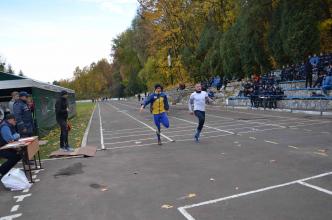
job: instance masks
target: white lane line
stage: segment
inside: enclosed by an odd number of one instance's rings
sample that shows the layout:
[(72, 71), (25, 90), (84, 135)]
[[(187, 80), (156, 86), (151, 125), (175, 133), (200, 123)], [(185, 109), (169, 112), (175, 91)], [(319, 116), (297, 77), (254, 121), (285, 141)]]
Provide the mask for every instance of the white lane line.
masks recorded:
[[(224, 130), (217, 128), (206, 125), (204, 125), (204, 127), (213, 129), (218, 131), (227, 133), (232, 134), (236, 134), (233, 132), (229, 132), (231, 131)], [(197, 124), (197, 123), (190, 121), (180, 118), (172, 116), (169, 117), (174, 118), (188, 123), (193, 124)]]
[[(250, 121), (244, 120), (238, 120), (234, 119), (234, 121), (239, 121), (246, 124), (255, 124), (266, 125), (280, 127), (286, 128), (285, 127), (278, 124), (271, 124), (262, 122), (258, 122), (254, 120), (248, 120)], [(210, 116), (218, 118), (225, 118), (223, 117), (211, 114), (207, 114), (207, 116)], [(245, 124), (240, 124), (243, 125)]]
[(327, 194), (332, 195), (332, 191), (330, 191), (326, 189), (310, 184), (302, 181), (298, 181), (298, 183), (305, 186), (319, 191)]
[[(173, 138), (174, 137), (191, 136), (194, 137), (194, 132), (193, 133), (179, 134), (177, 135), (173, 135), (169, 136)], [(220, 132), (215, 130), (213, 131), (205, 132), (201, 135), (202, 137), (207, 135), (204, 134), (214, 133), (216, 133)]]
[[(133, 145), (118, 147), (105, 148), (108, 150), (124, 149), (129, 148), (134, 148), (138, 147), (147, 146), (156, 145), (156, 143), (146, 143), (148, 144)], [(164, 144), (166, 143), (170, 143), (168, 142), (163, 142)]]
[(87, 144), (87, 140), (91, 125), (93, 116), (94, 116), (95, 111), (96, 107), (96, 105), (95, 105), (89, 121), (84, 134), (81, 144), (81, 147), (85, 147)]
[(277, 128), (262, 129), (251, 130), (247, 131), (239, 132), (236, 134), (244, 134), (254, 132), (271, 131), (269, 130), (279, 130), (283, 128), (275, 127)]
[(22, 216), (22, 213), (17, 213), (19, 214), (16, 214), (8, 216), (0, 217), (0, 220), (12, 220), (16, 218), (18, 218)]
[(249, 137), (250, 139), (255, 140), (257, 139), (254, 137)]
[(31, 196), (32, 194), (31, 193), (29, 194), (15, 196), (12, 198), (17, 199), (16, 202), (21, 202), (27, 197)]
[(297, 149), (299, 148), (291, 145), (288, 145), (289, 148)]
[(11, 208), (10, 212), (16, 212), (18, 209), (20, 205), (15, 205)]
[[(107, 150), (114, 150), (119, 149), (134, 148), (138, 147), (147, 146), (156, 145), (156, 143), (146, 143), (148, 144), (143, 144), (137, 145), (139, 144), (131, 145), (124, 146), (118, 147), (109, 147), (105, 149)], [(218, 135), (206, 136), (203, 134), (201, 139), (203, 140), (206, 139), (211, 138), (222, 137), (232, 135), (230, 134), (224, 134)], [(193, 138), (189, 138), (191, 139), (184, 139), (178, 140), (175, 142), (182, 142), (189, 141), (193, 141)], [(170, 143), (168, 142), (162, 142), (165, 143)]]
[(139, 128), (124, 129), (110, 130), (106, 130), (105, 128), (104, 132), (115, 133), (119, 132), (118, 133), (126, 131), (132, 132), (130, 131), (142, 131), (144, 130), (145, 132), (145, 129), (141, 127), (137, 127)]
[(99, 116), (100, 132), (100, 133), (101, 149), (105, 149), (104, 141), (103, 132), (102, 124), (101, 111), (100, 104), (98, 103)]
[(157, 138), (155, 137), (151, 138), (147, 138), (141, 139), (129, 140), (125, 141), (113, 142), (105, 143), (105, 145), (111, 145), (118, 144), (127, 143), (134, 142), (132, 143), (139, 141), (151, 140), (155, 140)]
[[(136, 121), (142, 124), (148, 128), (155, 132), (157, 130), (147, 124), (134, 117), (128, 113), (126, 112), (120, 112), (126, 115)], [(174, 142), (174, 140), (167, 136), (162, 133), (160, 135), (168, 140), (168, 141), (173, 142)], [(112, 105), (108, 105), (111, 107), (116, 108), (114, 109), (118, 110), (120, 109)]]
[(122, 138), (132, 137), (147, 136), (153, 135), (153, 133), (149, 132), (151, 133), (136, 134), (129, 135), (119, 136), (114, 136), (116, 137), (112, 136), (110, 137), (105, 137), (104, 140), (110, 140)]
[(30, 189), (30, 188), (26, 189), (21, 192), (25, 193), (28, 193)]
[(274, 144), (276, 145), (279, 144), (279, 143), (271, 141), (265, 140), (264, 141), (264, 142)]
[[(246, 112), (240, 111), (225, 110), (217, 109), (212, 109), (210, 110), (215, 110), (225, 112), (231, 112), (243, 114), (253, 115), (263, 117), (263, 116), (279, 118), (290, 119), (298, 119), (304, 121), (309, 121), (307, 122), (312, 121), (310, 122), (314, 121), (318, 121), (320, 120), (309, 119), (305, 119), (294, 117), (279, 116), (275, 115), (265, 114), (267, 113), (263, 114), (258, 114)], [(207, 108), (209, 108), (208, 106)]]
[(248, 195), (266, 191), (291, 185), (301, 182), (302, 182), (330, 175), (332, 174), (332, 172), (327, 172), (315, 176), (307, 177), (309, 178), (300, 179), (293, 181), (277, 185), (267, 187), (238, 194), (236, 194), (229, 196), (215, 199), (206, 201), (203, 202), (190, 205), (182, 206), (184, 207), (179, 207), (178, 210), (185, 216), (187, 220), (195, 220), (195, 218), (187, 212), (187, 209), (191, 209), (192, 208), (206, 205), (213, 204), (223, 201), (235, 198), (246, 196)]

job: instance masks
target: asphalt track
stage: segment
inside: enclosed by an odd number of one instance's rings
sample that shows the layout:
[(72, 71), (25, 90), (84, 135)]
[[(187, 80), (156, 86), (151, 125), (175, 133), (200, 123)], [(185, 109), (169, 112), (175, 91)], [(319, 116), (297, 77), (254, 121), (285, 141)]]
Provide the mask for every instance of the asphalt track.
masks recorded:
[(280, 220), (332, 220), (332, 117), (324, 117), (285, 113), (243, 110), (226, 110), (216, 106), (208, 107), (206, 125), (199, 145), (192, 140), (197, 118), (188, 114), (186, 106), (172, 106), (169, 115), (171, 126), (168, 130), (162, 129), (164, 145), (157, 146), (152, 118), (147, 109), (143, 114), (138, 112), (139, 105), (132, 101), (114, 101), (99, 103), (94, 113), (88, 138), (88, 145), (98, 146), (99, 150), (95, 158), (82, 158), (42, 161), (45, 169), (34, 175), (37, 181), (28, 192), (10, 192), (0, 187), (0, 220), (17, 219), (40, 220), (53, 219), (140, 220), (261, 220), (265, 219)]

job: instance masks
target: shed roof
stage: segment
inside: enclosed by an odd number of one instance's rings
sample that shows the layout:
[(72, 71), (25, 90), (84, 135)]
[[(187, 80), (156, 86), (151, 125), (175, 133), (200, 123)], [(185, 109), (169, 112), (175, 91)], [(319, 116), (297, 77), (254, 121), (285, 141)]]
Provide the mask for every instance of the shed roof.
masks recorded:
[(75, 91), (70, 89), (50, 84), (42, 82), (28, 78), (14, 75), (6, 73), (0, 72), (0, 90), (2, 89), (6, 89), (25, 88), (30, 87), (42, 89), (51, 91), (56, 92), (62, 92), (60, 91), (65, 90), (69, 93), (75, 93)]

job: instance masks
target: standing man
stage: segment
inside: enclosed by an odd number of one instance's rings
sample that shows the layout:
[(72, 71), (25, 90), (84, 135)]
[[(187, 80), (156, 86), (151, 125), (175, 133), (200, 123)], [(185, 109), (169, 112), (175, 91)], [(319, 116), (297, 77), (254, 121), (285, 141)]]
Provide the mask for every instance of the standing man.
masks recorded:
[(200, 83), (199, 83), (195, 85), (195, 92), (192, 93), (189, 99), (188, 104), (190, 114), (195, 115), (198, 119), (198, 126), (194, 137), (196, 142), (199, 142), (199, 138), (205, 122), (205, 110), (206, 102), (210, 102), (214, 101), (210, 99), (205, 91), (202, 91), (202, 87)]
[(31, 137), (33, 134), (34, 126), (32, 113), (27, 104), (27, 99), (29, 95), (27, 92), (23, 91), (19, 93), (19, 99), (14, 103), (13, 110), (17, 123), (17, 128), (19, 133), (22, 138), (27, 137)]
[(156, 84), (158, 85), (155, 85), (155, 92), (149, 95), (146, 99), (140, 110), (141, 113), (145, 107), (150, 104), (150, 110), (154, 117), (154, 122), (157, 128), (156, 134), (157, 136), (158, 141), (158, 145), (162, 145), (161, 138), (161, 123), (165, 128), (169, 128), (169, 122), (166, 111), (170, 110), (169, 109), (169, 105), (166, 94), (165, 95), (162, 91), (162, 87), (160, 84)]
[(19, 98), (19, 93), (16, 91), (15, 91), (11, 93), (11, 97), (12, 97), (11, 101), (9, 101), (9, 109), (11, 114), (12, 114), (14, 113), (13, 108), (14, 104)]
[[(20, 137), (20, 135), (16, 132), (15, 128), (16, 124), (15, 116), (12, 114), (8, 114), (5, 119), (0, 125), (0, 148), (9, 143), (15, 141), (17, 141)], [(6, 149), (2, 150), (0, 149), (0, 157), (3, 158), (7, 159), (7, 161), (3, 163), (0, 167), (0, 179), (5, 175), (7, 174), (9, 170), (15, 166), (22, 158), (22, 157), (19, 153), (19, 152), (13, 149)]]
[(61, 91), (59, 99), (56, 102), (55, 106), (56, 120), (59, 125), (61, 130), (60, 139), (60, 150), (68, 152), (73, 151), (73, 148), (70, 147), (68, 141), (68, 122), (67, 124), (69, 108), (68, 107), (68, 95), (67, 91), (63, 90), (64, 91)]

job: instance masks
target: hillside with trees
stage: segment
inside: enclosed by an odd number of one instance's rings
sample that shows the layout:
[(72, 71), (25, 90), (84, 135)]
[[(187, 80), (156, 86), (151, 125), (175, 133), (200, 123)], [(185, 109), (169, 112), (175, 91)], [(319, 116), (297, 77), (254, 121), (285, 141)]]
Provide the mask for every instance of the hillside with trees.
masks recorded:
[[(332, 0), (299, 0), (293, 1), (283, 0), (151, 0), (138, 0), (140, 4), (136, 16), (133, 20), (131, 27), (112, 40), (111, 61), (103, 60), (82, 69), (76, 68), (73, 80), (62, 80), (59, 84), (76, 90), (78, 98), (89, 98), (103, 95), (122, 96), (129, 96), (150, 89), (157, 82), (170, 86), (183, 82), (193, 82), (206, 80), (213, 76), (219, 75), (228, 79), (245, 77), (255, 73), (261, 74), (284, 65), (302, 62), (308, 55), (323, 52), (332, 52)], [(167, 55), (171, 55), (171, 67), (168, 63)]]

